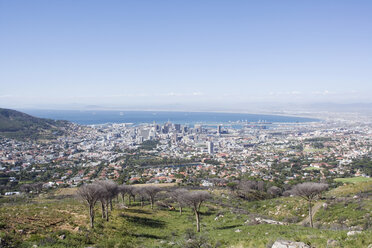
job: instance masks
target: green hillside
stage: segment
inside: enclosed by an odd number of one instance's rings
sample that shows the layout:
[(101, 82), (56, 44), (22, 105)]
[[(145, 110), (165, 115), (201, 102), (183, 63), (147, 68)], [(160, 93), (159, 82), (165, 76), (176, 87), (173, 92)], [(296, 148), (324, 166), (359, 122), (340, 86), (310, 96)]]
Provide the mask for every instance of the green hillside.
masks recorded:
[[(35, 198), (20, 197), (5, 197), (0, 200), (0, 237), (5, 247), (184, 247), (188, 248), (197, 247), (270, 247), (276, 240), (281, 239), (302, 242), (312, 247), (368, 247), (372, 242), (371, 220), (369, 216), (372, 210), (370, 197), (371, 191), (371, 182), (363, 184), (363, 191), (355, 191), (358, 198), (352, 192), (349, 197), (338, 197), (337, 189), (328, 191), (326, 198), (317, 202), (317, 207), (327, 203), (327, 208), (321, 207), (315, 211), (315, 228), (311, 228), (301, 222), (307, 216), (306, 203), (298, 198), (294, 197), (281, 197), (267, 200), (250, 202), (234, 197), (225, 190), (212, 190), (213, 200), (204, 203), (201, 209), (201, 233), (195, 233), (195, 218), (190, 208), (186, 207), (182, 215), (177, 210), (171, 210), (158, 203), (153, 211), (147, 201), (143, 208), (138, 200), (128, 208), (128, 201), (125, 208), (121, 199), (114, 200), (109, 223), (101, 218), (100, 204), (96, 205), (94, 230), (89, 227), (88, 209), (86, 205), (75, 197), (76, 188), (62, 189), (43, 194)], [(279, 221), (283, 224), (267, 224), (258, 222), (256, 218), (264, 218)], [(353, 235), (346, 234), (351, 230), (361, 230), (357, 234)], [(339, 189), (348, 190), (349, 185), (344, 185)], [(349, 193), (355, 190), (351, 187)]]
[(48, 139), (64, 133), (69, 124), (67, 121), (57, 121), (48, 119), (38, 118), (34, 117), (18, 111), (8, 109), (4, 109), (0, 108), (0, 136), (11, 138), (20, 139)]

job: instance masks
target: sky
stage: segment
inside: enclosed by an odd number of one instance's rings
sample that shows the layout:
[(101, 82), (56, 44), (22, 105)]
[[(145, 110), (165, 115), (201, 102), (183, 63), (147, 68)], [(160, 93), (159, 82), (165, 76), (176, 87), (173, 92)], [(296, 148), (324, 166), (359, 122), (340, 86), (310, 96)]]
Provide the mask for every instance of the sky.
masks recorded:
[(312, 1), (268, 0), (257, 1), (221, 0), (136, 0), (130, 1), (100, 0), (66, 0), (62, 1), (38, 0), (0, 0), (0, 107), (29, 108), (72, 108), (86, 106), (96, 106), (134, 108), (192, 106), (223, 107), (259, 103), (311, 103), (322, 102), (345, 103), (370, 103), (372, 98), (372, 0), (316, 0)]

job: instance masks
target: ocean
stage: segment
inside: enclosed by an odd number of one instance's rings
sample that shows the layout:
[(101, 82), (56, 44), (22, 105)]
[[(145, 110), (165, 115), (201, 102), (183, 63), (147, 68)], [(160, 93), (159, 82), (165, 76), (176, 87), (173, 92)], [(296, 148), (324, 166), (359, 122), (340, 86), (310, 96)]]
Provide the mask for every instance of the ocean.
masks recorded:
[(158, 111), (125, 111), (99, 110), (95, 111), (91, 110), (82, 111), (74, 110), (37, 110), (23, 109), (21, 111), (36, 117), (53, 119), (56, 120), (64, 120), (83, 125), (87, 125), (111, 123), (131, 123), (136, 124), (147, 123), (151, 123), (155, 122), (161, 124), (169, 121), (173, 123), (184, 124), (226, 124), (246, 122), (256, 122), (287, 123), (298, 123), (319, 121), (318, 119), (298, 117), (273, 115), (255, 114), (233, 113), (196, 112), (180, 112)]

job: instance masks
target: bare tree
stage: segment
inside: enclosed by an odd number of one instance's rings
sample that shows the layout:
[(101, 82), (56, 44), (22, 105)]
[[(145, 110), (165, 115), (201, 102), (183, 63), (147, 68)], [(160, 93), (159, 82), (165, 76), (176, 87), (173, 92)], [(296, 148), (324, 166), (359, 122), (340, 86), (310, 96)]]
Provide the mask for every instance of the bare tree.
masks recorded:
[(207, 200), (211, 198), (211, 196), (208, 192), (204, 191), (193, 191), (183, 194), (182, 194), (184, 202), (191, 207), (195, 215), (196, 221), (197, 232), (200, 232), (200, 208), (202, 203)]
[[(103, 189), (101, 192), (99, 199), (101, 201), (102, 213), (102, 217), (106, 217), (106, 221), (109, 221), (109, 215), (108, 210), (110, 206), (110, 210), (112, 211), (112, 200), (118, 193), (118, 188), (117, 184), (112, 181), (108, 180), (106, 181), (99, 181), (94, 184), (96, 184), (102, 187)], [(105, 210), (105, 214), (103, 213)]]
[(147, 187), (143, 187), (143, 193), (149, 198), (151, 206), (151, 209), (153, 209), (153, 207), (155, 199), (156, 194), (160, 192), (161, 191), (163, 190), (159, 187), (155, 186), (145, 186)]
[(238, 196), (244, 199), (249, 200), (261, 200), (265, 198), (265, 194), (262, 190), (264, 189), (264, 185), (263, 181), (259, 182), (248, 180), (243, 180), (241, 181), (240, 181), (237, 187), (237, 191), (236, 192)]
[(129, 200), (131, 196), (130, 195), (132, 186), (123, 184), (123, 185), (118, 186), (118, 193), (121, 195), (124, 206), (125, 204), (125, 195), (128, 195)]
[(129, 206), (131, 206), (131, 200), (133, 199), (134, 202), (135, 200), (136, 190), (134, 186), (128, 185), (127, 189), (126, 189), (127, 191), (129, 203)]
[(262, 191), (266, 190), (265, 189), (265, 183), (263, 181), (260, 181), (256, 182), (257, 187), (256, 185), (257, 189), (257, 190)]
[(101, 187), (101, 191), (100, 192), (98, 201), (100, 201), (101, 205), (102, 218), (107, 220), (108, 221), (109, 216), (108, 215), (108, 203), (107, 198), (109, 193), (108, 193), (107, 189), (103, 187), (100, 183), (96, 183), (97, 186)]
[(44, 183), (40, 183), (40, 182), (38, 183), (34, 183), (30, 185), (33, 192), (34, 193), (38, 193), (36, 194), (40, 193), (43, 187), (42, 188), (43, 184)]
[(92, 229), (94, 226), (94, 207), (101, 194), (102, 190), (102, 188), (98, 185), (92, 184), (88, 184), (90, 185), (84, 185), (78, 188), (77, 195), (82, 199), (87, 202), (87, 203), (89, 207), (89, 209), (90, 225)]
[(136, 197), (137, 195), (140, 200), (140, 202), (142, 209), (144, 206), (144, 202), (146, 195), (145, 190), (144, 192), (144, 187), (134, 187), (133, 193)]
[(328, 188), (328, 184), (309, 182), (298, 184), (292, 189), (292, 193), (299, 196), (307, 201), (309, 205), (309, 212), (310, 224), (312, 228), (313, 226), (312, 211), (312, 202), (316, 200), (319, 195)]
[(20, 187), (20, 191), (25, 193), (29, 193), (30, 192), (32, 187), (31, 184), (22, 184)]
[(188, 193), (188, 190), (187, 190), (183, 188), (179, 188), (174, 190), (173, 190), (169, 192), (170, 197), (175, 200), (178, 204), (179, 206), (179, 210), (181, 216), (182, 214), (183, 207), (186, 205), (184, 198), (184, 195)]
[(282, 191), (279, 187), (275, 186), (271, 186), (273, 187), (268, 188), (267, 193), (272, 196), (275, 197), (280, 196), (282, 192)]

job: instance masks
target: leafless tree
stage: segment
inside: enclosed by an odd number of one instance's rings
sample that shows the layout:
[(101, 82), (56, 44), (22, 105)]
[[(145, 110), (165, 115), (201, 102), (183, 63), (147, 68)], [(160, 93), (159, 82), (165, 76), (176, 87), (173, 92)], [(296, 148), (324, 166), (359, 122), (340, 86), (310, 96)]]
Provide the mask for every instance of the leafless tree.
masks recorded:
[(292, 189), (292, 193), (299, 196), (307, 201), (309, 205), (309, 212), (310, 224), (312, 228), (313, 226), (312, 211), (312, 202), (316, 200), (319, 195), (328, 188), (328, 184), (321, 183), (307, 182), (305, 183), (298, 184)]
[(268, 188), (267, 193), (272, 196), (275, 197), (280, 196), (282, 192), (282, 191), (279, 187), (275, 186), (271, 186), (273, 187)]
[(282, 195), (286, 197), (288, 197), (294, 194), (293, 193), (291, 190), (287, 190), (283, 192)]
[(157, 194), (161, 191), (163, 190), (159, 187), (155, 186), (145, 186), (147, 187), (143, 187), (143, 193), (149, 198), (151, 206), (151, 209), (153, 209), (153, 207), (155, 199), (156, 194)]
[(26, 186), (26, 188), (28, 191), (28, 192), (32, 191), (34, 193), (38, 193), (36, 194), (40, 193), (42, 189), (43, 183), (31, 183), (33, 184), (28, 184), (28, 186)]
[(183, 188), (180, 188), (172, 190), (169, 193), (170, 197), (178, 203), (179, 207), (180, 216), (181, 214), (182, 216), (182, 212), (183, 208), (186, 204), (184, 199), (184, 195), (188, 193), (188, 190), (187, 190)]
[(82, 199), (87, 202), (87, 203), (89, 207), (89, 209), (90, 225), (92, 229), (94, 225), (94, 207), (101, 194), (103, 188), (98, 185), (94, 184), (90, 184), (88, 185), (84, 185), (78, 188), (77, 195)]
[(136, 197), (137, 195), (140, 200), (141, 206), (142, 208), (144, 205), (144, 201), (146, 196), (147, 196), (144, 190), (144, 187), (134, 187), (133, 193)]
[(29, 193), (30, 192), (32, 187), (31, 184), (22, 184), (20, 187), (20, 191), (25, 193)]
[(132, 197), (131, 196), (130, 194), (132, 190), (131, 189), (133, 186), (123, 184), (123, 185), (118, 186), (118, 191), (122, 198), (123, 203), (125, 206), (125, 195), (128, 195), (128, 198)]
[[(112, 211), (112, 200), (118, 193), (118, 188), (117, 184), (112, 181), (108, 180), (104, 181), (99, 181), (94, 184), (96, 184), (102, 187), (103, 189), (101, 192), (99, 199), (101, 202), (102, 211), (102, 215), (103, 219), (105, 216), (107, 222), (108, 220), (109, 222), (109, 215), (108, 210), (110, 206), (110, 210)], [(104, 213), (105, 211), (105, 215)]]
[(200, 232), (200, 208), (202, 203), (207, 200), (211, 198), (211, 196), (208, 192), (204, 191), (192, 191), (181, 195), (183, 196), (183, 200), (187, 205), (191, 207), (195, 215), (196, 221), (197, 232)]
[(132, 198), (134, 202), (135, 201), (135, 197), (136, 193), (135, 195), (136, 191), (135, 193), (136, 190), (134, 186), (128, 185), (127, 189), (126, 189), (127, 191), (129, 203), (129, 206), (131, 206), (131, 202)]
[(242, 198), (248, 200), (261, 200), (265, 198), (265, 194), (261, 191), (264, 189), (264, 184), (261, 180), (261, 182), (259, 182), (248, 180), (244, 180), (240, 181), (237, 187), (237, 195)]
[(107, 189), (104, 188), (101, 184), (97, 183), (95, 184), (100, 187), (101, 187), (101, 191), (100, 192), (98, 201), (100, 201), (101, 205), (102, 218), (107, 220), (107, 222), (109, 217), (108, 214), (108, 204), (107, 197), (109, 193), (108, 193)]
[(266, 190), (265, 189), (265, 183), (262, 181), (258, 181), (257, 183), (256, 181), (257, 189), (257, 190), (262, 191)]

